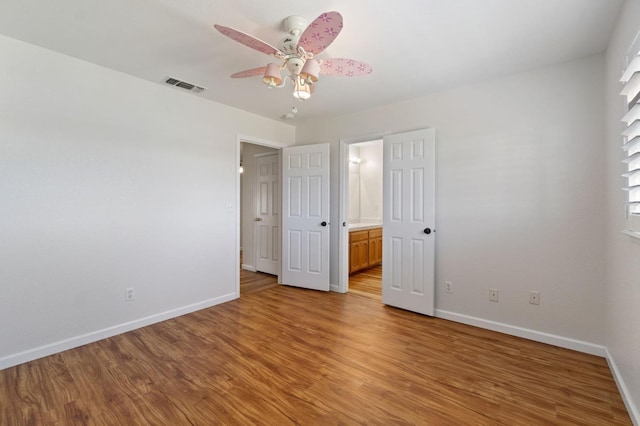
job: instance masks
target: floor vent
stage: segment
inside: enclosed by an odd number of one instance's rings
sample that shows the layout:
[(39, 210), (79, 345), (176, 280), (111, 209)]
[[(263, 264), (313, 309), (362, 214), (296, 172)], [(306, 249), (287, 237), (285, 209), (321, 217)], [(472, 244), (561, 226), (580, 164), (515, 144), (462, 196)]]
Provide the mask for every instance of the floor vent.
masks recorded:
[(165, 79), (165, 83), (174, 86), (196, 93), (202, 93), (205, 89), (204, 87), (198, 86), (194, 84), (190, 83), (172, 77), (168, 77)]

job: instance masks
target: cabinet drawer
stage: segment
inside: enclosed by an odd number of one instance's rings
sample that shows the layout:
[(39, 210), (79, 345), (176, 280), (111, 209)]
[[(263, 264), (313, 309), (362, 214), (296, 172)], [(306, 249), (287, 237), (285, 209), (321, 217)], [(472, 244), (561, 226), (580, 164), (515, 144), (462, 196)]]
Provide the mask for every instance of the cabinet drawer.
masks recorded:
[(375, 238), (382, 237), (382, 228), (376, 228), (368, 231), (369, 233), (369, 238)]
[(354, 231), (349, 233), (349, 243), (353, 242), (364, 241), (368, 240), (369, 236), (369, 231), (365, 230), (363, 231)]

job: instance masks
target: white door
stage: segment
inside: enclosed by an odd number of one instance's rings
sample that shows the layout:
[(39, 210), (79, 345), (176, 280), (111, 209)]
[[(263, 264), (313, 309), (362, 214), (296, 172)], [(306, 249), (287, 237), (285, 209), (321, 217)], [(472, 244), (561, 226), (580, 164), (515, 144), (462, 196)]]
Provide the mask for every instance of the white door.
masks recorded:
[(399, 134), (384, 137), (383, 176), (383, 285), (382, 300), (384, 304), (432, 316), (434, 312), (435, 191), (435, 132), (432, 128)]
[(256, 189), (255, 198), (256, 214), (254, 218), (255, 226), (255, 236), (256, 270), (274, 275), (278, 275), (280, 247), (280, 231), (279, 220), (280, 201), (278, 196), (280, 191), (280, 172), (279, 155), (275, 153), (266, 155), (262, 154), (256, 154)]
[(319, 145), (296, 146), (282, 149), (283, 206), (282, 231), (282, 267), (281, 280), (283, 284), (312, 289), (329, 291), (329, 144), (317, 144)]

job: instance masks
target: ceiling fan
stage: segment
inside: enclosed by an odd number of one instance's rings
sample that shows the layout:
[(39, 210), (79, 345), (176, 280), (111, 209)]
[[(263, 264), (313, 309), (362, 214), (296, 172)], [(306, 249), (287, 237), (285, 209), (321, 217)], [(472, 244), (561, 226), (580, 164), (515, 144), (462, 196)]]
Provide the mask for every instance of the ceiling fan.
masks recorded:
[[(335, 76), (352, 77), (363, 76), (372, 73), (372, 67), (367, 63), (347, 58), (316, 59), (315, 56), (324, 51), (335, 39), (343, 28), (343, 19), (339, 12), (332, 11), (322, 14), (307, 26), (307, 20), (298, 16), (289, 16), (283, 20), (283, 27), (288, 34), (278, 44), (278, 49), (261, 40), (233, 28), (217, 24), (213, 26), (222, 34), (248, 47), (279, 59), (280, 63), (270, 63), (266, 66), (242, 71), (232, 74), (231, 78), (244, 78), (262, 75), (262, 81), (269, 87), (283, 87), (288, 79), (293, 83), (293, 96), (301, 101), (310, 98), (314, 85), (319, 79), (320, 74)], [(283, 70), (287, 70), (288, 74), (284, 78), (280, 75)]]

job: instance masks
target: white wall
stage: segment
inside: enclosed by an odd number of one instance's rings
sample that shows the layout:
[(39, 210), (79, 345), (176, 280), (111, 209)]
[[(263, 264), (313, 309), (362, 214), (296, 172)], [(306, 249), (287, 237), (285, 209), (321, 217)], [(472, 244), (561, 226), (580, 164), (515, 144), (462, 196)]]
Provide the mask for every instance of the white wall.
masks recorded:
[(624, 389), (628, 408), (637, 425), (640, 424), (640, 242), (619, 232), (625, 228), (624, 207), (625, 195), (621, 189), (625, 181), (621, 178), (624, 168), (621, 162), (623, 153), (620, 148), (622, 141), (620, 134), (624, 125), (619, 121), (624, 114), (624, 101), (619, 94), (621, 86), (618, 82), (623, 68), (623, 58), (640, 28), (640, 0), (633, 0), (625, 3), (607, 52), (606, 63), (606, 103), (607, 107), (606, 146), (606, 188), (607, 224), (606, 228), (607, 262), (605, 309), (606, 313), (606, 342), (612, 366), (617, 373), (620, 387)]
[[(223, 106), (174, 89), (144, 81), (18, 41), (0, 35), (0, 319), (0, 369), (15, 364), (102, 337), (237, 297), (237, 249), (238, 133), (293, 144), (294, 127)], [(124, 303), (125, 288), (135, 287), (136, 300)]]
[[(339, 139), (432, 127), (436, 129), (437, 180), (436, 307), (440, 315), (453, 314), (459, 319), (480, 319), (486, 325), (493, 321), (517, 329), (534, 330), (542, 341), (550, 334), (587, 351), (602, 352), (604, 341), (604, 207), (604, 173), (602, 140), (604, 136), (603, 105), (604, 58), (600, 55), (535, 71), (347, 115), (299, 123), (296, 133), (296, 144), (327, 142), (332, 144), (331, 221), (338, 223), (338, 175)], [(337, 228), (332, 228), (331, 283), (338, 283)], [(541, 291), (541, 305), (528, 304), (529, 289)], [(488, 302), (488, 288), (500, 289), (500, 303)], [(445, 294), (444, 280), (453, 280), (454, 294)]]
[[(361, 206), (360, 197), (360, 163), (350, 163), (348, 168), (349, 172), (348, 195), (348, 207), (347, 209), (348, 215), (347, 219), (349, 223), (360, 223), (360, 210)], [(349, 159), (354, 158), (360, 158), (360, 147), (352, 144), (349, 148)]]
[(348, 212), (348, 223), (382, 223), (382, 140), (353, 144), (349, 145), (349, 158), (355, 158), (361, 161), (356, 164), (349, 164)]
[(359, 143), (361, 162), (359, 166), (360, 188), (360, 221), (370, 223), (382, 223), (382, 187), (383, 183), (382, 176), (382, 166), (383, 146), (381, 141)]

